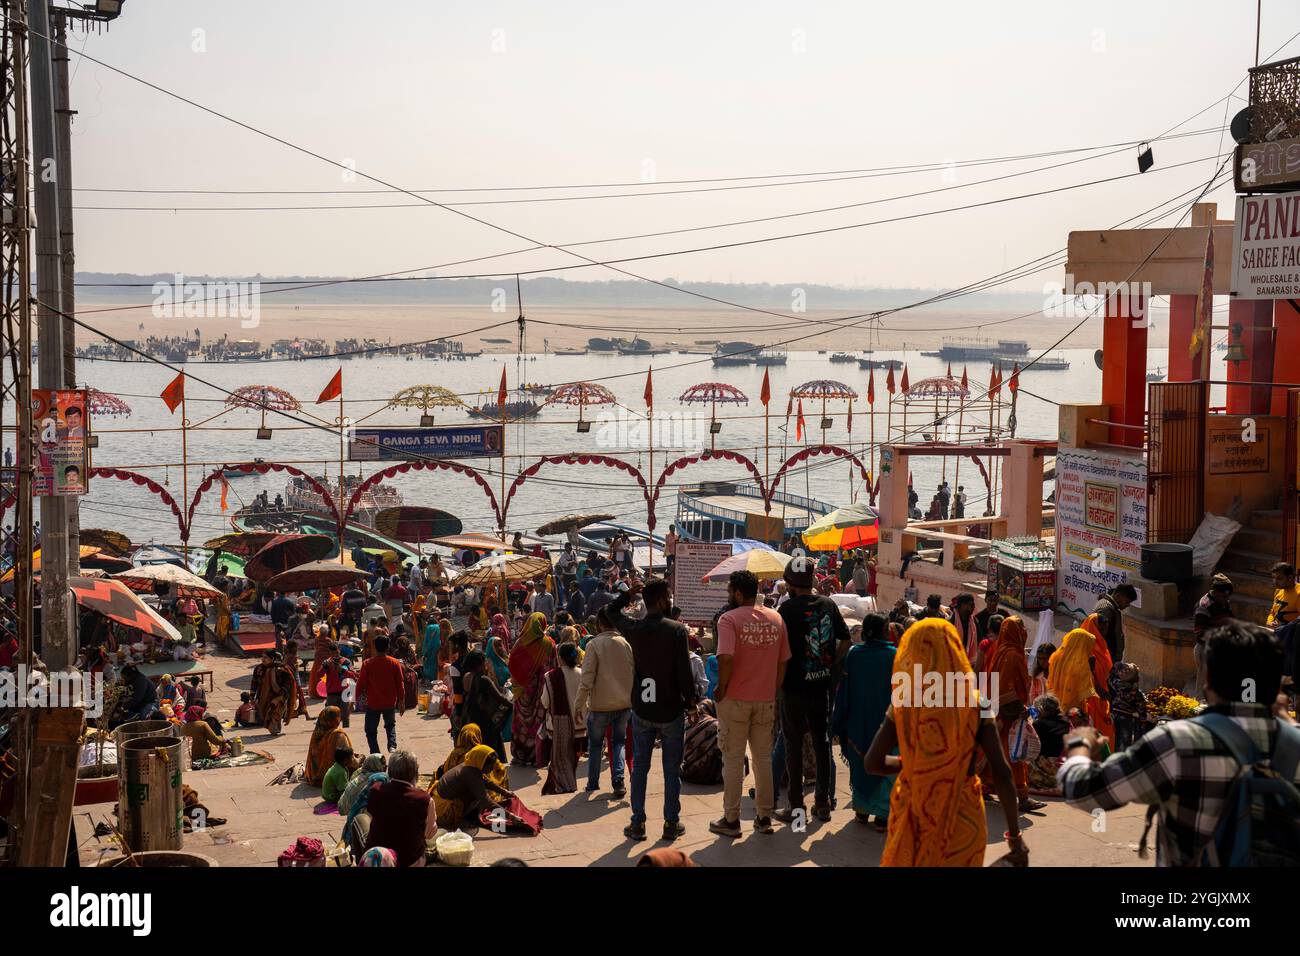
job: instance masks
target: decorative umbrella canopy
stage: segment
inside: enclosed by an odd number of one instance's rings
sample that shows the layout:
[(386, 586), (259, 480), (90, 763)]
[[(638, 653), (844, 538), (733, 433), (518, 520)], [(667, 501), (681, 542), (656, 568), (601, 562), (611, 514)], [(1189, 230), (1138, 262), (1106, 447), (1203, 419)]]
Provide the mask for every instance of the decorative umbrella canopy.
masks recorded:
[(237, 388), (226, 398), (225, 403), (228, 408), (243, 408), (260, 410), (262, 427), (265, 427), (266, 410), (285, 411), (301, 411), (301, 404), (288, 392), (275, 386), (261, 385), (249, 385)]
[(200, 577), (185, 569), (171, 564), (157, 564), (133, 568), (113, 574), (113, 579), (122, 583), (135, 592), (151, 594), (155, 592), (155, 585), (167, 584), (176, 596), (206, 600), (224, 599), (225, 595)]
[(563, 404), (579, 407), (579, 419), (582, 419), (582, 412), (585, 407), (618, 404), (615, 395), (607, 388), (598, 384), (587, 382), (577, 382), (563, 385), (553, 391), (546, 403), (551, 404)]
[(693, 385), (679, 396), (679, 401), (684, 404), (711, 404), (715, 405), (719, 403), (747, 404), (749, 400), (746, 394), (735, 386), (718, 382), (707, 382)]
[[(79, 551), (79, 560), (85, 560), (101, 553), (101, 548), (94, 546), (90, 546), (82, 545)], [(41, 550), (37, 549), (33, 553), (31, 565), (31, 570), (34, 572), (39, 571), (41, 567)], [(0, 578), (0, 583), (7, 582), (13, 578), (15, 569), (11, 567)]]
[(770, 550), (752, 549), (730, 556), (717, 565), (702, 578), (702, 582), (727, 581), (732, 573), (739, 570), (747, 570), (754, 574), (761, 580), (774, 580), (780, 578), (791, 559), (790, 555)]
[(415, 408), (427, 415), (430, 409), (436, 407), (459, 407), (465, 405), (460, 397), (445, 387), (428, 384), (421, 384), (404, 389), (393, 395), (389, 402), (389, 407)]
[(78, 604), (127, 626), (141, 631), (158, 639), (181, 640), (180, 632), (145, 603), (122, 582), (111, 578), (68, 577), (68, 585)]
[(405, 542), (424, 543), (440, 537), (459, 534), (464, 528), (461, 520), (448, 512), (424, 506), (405, 505), (382, 509), (374, 518), (374, 528), (386, 536)]
[(219, 549), (229, 554), (249, 558), (278, 536), (277, 532), (265, 531), (253, 531), (249, 532), (234, 532), (219, 536), (204, 543), (203, 547), (214, 550)]
[(539, 527), (536, 533), (543, 536), (575, 531), (597, 522), (611, 520), (615, 515), (608, 513), (598, 513), (596, 514), (571, 514), (548, 522)]
[(278, 573), (303, 564), (325, 558), (335, 548), (333, 539), (325, 535), (303, 535), (292, 534), (278, 536), (256, 553), (245, 565), (245, 575), (254, 582), (264, 582)]
[(876, 511), (865, 504), (854, 504), (829, 513), (815, 522), (804, 531), (802, 536), (805, 546), (811, 551), (827, 551), (865, 546), (878, 543), (878, 517)]
[(939, 376), (921, 380), (910, 384), (909, 388), (903, 393), (906, 398), (943, 398), (964, 399), (970, 396), (970, 388), (962, 386), (960, 381), (950, 376)]
[(342, 565), (335, 561), (313, 561), (287, 570), (275, 575), (266, 582), (266, 587), (275, 591), (292, 592), (326, 589), (351, 584), (356, 581), (367, 578), (368, 574), (364, 571)]
[(832, 380), (813, 380), (800, 385), (791, 390), (790, 395), (795, 398), (800, 398), (826, 400), (839, 400), (854, 399), (858, 397), (856, 391), (845, 383)]
[(508, 551), (512, 550), (509, 544), (501, 541), (499, 537), (478, 533), (462, 533), (432, 539), (429, 543), (453, 549), (468, 549), (478, 551)]
[(125, 417), (131, 414), (131, 407), (119, 397), (94, 388), (87, 388), (89, 410), (93, 416)]
[(127, 536), (119, 532), (110, 530), (93, 528), (82, 528), (79, 532), (79, 538), (82, 545), (97, 547), (102, 551), (114, 555), (127, 555), (132, 549), (132, 543)]
[(131, 559), (101, 552), (78, 559), (81, 569), (89, 568), (103, 570), (111, 573), (126, 570), (132, 567)]
[(503, 583), (532, 579), (550, 572), (551, 568), (549, 560), (528, 555), (504, 554), (493, 554), (479, 561), (467, 569), (456, 579), (458, 584), (465, 584), (475, 586), (488, 586)]

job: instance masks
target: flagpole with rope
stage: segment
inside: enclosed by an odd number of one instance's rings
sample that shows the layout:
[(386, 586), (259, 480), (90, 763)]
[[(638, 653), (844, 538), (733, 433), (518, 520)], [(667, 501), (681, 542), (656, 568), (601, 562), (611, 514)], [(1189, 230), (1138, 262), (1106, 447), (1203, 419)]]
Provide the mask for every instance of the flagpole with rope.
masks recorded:
[(868, 459), (871, 465), (868, 475), (868, 497), (872, 500), (874, 493), (874, 483), (876, 471), (876, 458), (874, 432), (874, 403), (875, 399), (874, 376), (874, 367), (869, 370), (869, 382), (867, 392), (867, 397), (869, 408), (869, 436)]
[[(770, 390), (769, 369), (765, 367), (764, 378), (760, 394), (760, 400), (764, 406), (764, 427), (765, 431), (764, 452), (764, 484), (767, 485), (771, 481), (770, 462)], [(770, 513), (770, 500), (765, 503), (765, 513)]]
[[(956, 444), (960, 445), (963, 441), (964, 411), (968, 389), (967, 367), (963, 365), (963, 376), (961, 382), (962, 394), (960, 395), (958, 432), (956, 440)], [(960, 473), (961, 455), (959, 453), (956, 457), (953, 483), (955, 496), (958, 485)]]
[[(648, 452), (647, 474), (646, 479), (648, 488), (654, 488), (653, 465), (654, 450), (653, 421), (653, 385), (652, 378), (653, 368), (651, 364), (647, 371), (646, 383), (643, 395), (646, 404)], [(653, 564), (653, 537), (647, 543), (649, 556), (648, 560)], [(652, 514), (648, 523), (650, 535), (653, 535), (655, 519)]]
[[(943, 422), (943, 431), (946, 436), (949, 425), (950, 407), (951, 394), (945, 382), (945, 412)], [(941, 457), (941, 481), (946, 482), (946, 476), (947, 454)], [(946, 381), (952, 381), (952, 377), (951, 361), (947, 366)], [(937, 427), (935, 437), (936, 441), (943, 440)]]
[(342, 371), (341, 366), (319, 395), (315, 404), (320, 405), (337, 398), (339, 402), (339, 412), (336, 423), (339, 430), (339, 484), (334, 499), (336, 514), (336, 529), (338, 541), (340, 564), (344, 563), (344, 523), (345, 503), (341, 500), (345, 496), (344, 453), (344, 408), (342, 384)]
[[(188, 464), (187, 433), (188, 425), (186, 401), (184, 390), (184, 372), (182, 372), (181, 403), (182, 467), (182, 493), (186, 510), (189, 506), (188, 483)], [(182, 553), (188, 571), (188, 550), (189, 530), (187, 526), (186, 532), (182, 539)]]

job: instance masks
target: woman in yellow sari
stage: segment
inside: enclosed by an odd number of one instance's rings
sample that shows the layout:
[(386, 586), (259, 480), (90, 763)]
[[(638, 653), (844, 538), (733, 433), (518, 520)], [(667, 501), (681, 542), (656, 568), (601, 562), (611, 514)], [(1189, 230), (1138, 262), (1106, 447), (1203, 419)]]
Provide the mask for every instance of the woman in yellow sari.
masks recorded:
[(335, 750), (342, 745), (351, 748), (350, 739), (345, 731), (341, 729), (341, 710), (336, 706), (327, 706), (321, 711), (311, 738), (305, 766), (305, 779), (311, 786), (320, 786), (326, 773), (335, 762)]
[(977, 745), (986, 757), (1006, 820), (1011, 863), (1027, 866), (1028, 852), (1019, 832), (1016, 790), (995, 722), (982, 716), (978, 688), (957, 630), (946, 620), (929, 617), (911, 626), (904, 634), (895, 657), (890, 708), (865, 757), (865, 769), (872, 775), (897, 774), (891, 798), (886, 841), (881, 866), (982, 866), (986, 854), (987, 830), (980, 781), (974, 772)]
[(1105, 666), (1107, 678), (1109, 673), (1110, 657), (1103, 640), (1084, 628), (1076, 628), (1067, 634), (1062, 645), (1049, 660), (1048, 688), (1058, 698), (1063, 713), (1068, 714), (1071, 709), (1076, 707), (1088, 715), (1089, 723), (1114, 743), (1114, 728), (1109, 713), (1109, 704), (1098, 689), (1105, 686), (1097, 676)]
[(486, 745), (478, 745), (471, 748), (464, 756), (463, 762), (440, 776), (431, 789), (430, 795), (434, 803), (439, 827), (450, 829), (463, 825), (478, 826), (480, 813), (484, 810), (507, 804), (513, 796), (508, 787), (498, 782), (497, 769), (504, 770), (494, 749)]
[[(438, 779), (455, 767), (465, 762), (467, 755), (474, 749), (483, 745), (481, 729), (477, 724), (471, 723), (463, 725), (455, 741), (455, 746), (435, 775), (435, 779), (429, 788), (432, 795)], [(494, 763), (484, 777), (504, 790), (509, 790), (509, 779), (507, 767), (498, 760)], [(500, 803), (502, 798), (497, 794), (489, 790), (488, 796)]]

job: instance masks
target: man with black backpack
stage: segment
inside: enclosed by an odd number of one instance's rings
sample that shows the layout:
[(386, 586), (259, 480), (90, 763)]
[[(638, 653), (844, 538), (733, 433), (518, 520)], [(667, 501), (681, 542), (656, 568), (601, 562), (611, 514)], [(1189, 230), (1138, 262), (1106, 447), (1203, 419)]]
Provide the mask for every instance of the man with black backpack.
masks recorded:
[[(1209, 705), (1197, 716), (1160, 725), (1127, 748), (1098, 763), (1101, 738), (1093, 727), (1081, 727), (1065, 742), (1066, 759), (1057, 774), (1068, 804), (1084, 810), (1112, 810), (1132, 802), (1149, 804), (1147, 825), (1158, 816), (1157, 866), (1300, 866), (1300, 727), (1274, 712), (1282, 677), (1282, 652), (1272, 632), (1259, 626), (1234, 621), (1207, 631), (1205, 692)], [(1145, 854), (1146, 832), (1139, 853)]]

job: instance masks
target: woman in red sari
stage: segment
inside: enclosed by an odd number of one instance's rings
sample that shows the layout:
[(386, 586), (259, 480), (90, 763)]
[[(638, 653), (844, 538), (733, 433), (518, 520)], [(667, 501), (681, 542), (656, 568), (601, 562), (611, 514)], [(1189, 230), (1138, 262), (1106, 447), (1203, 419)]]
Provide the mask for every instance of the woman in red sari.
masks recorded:
[[(1030, 681), (1026, 657), (1027, 631), (1022, 620), (1016, 615), (1003, 620), (997, 639), (990, 647), (987, 654), (989, 676), (997, 675), (998, 707), (996, 716), (998, 732), (1005, 744), (1012, 727), (1030, 705)], [(1027, 765), (1024, 761), (1012, 761), (1011, 770), (1021, 811), (1042, 809), (1045, 805), (1029, 796)]]
[(514, 700), (514, 709), (511, 738), (512, 762), (519, 765), (536, 766), (546, 763), (538, 752), (539, 735), (544, 719), (544, 710), (541, 698), (542, 683), (546, 673), (557, 666), (556, 646), (553, 640), (545, 635), (547, 617), (540, 613), (533, 613), (528, 617), (509, 656), (508, 663)]

